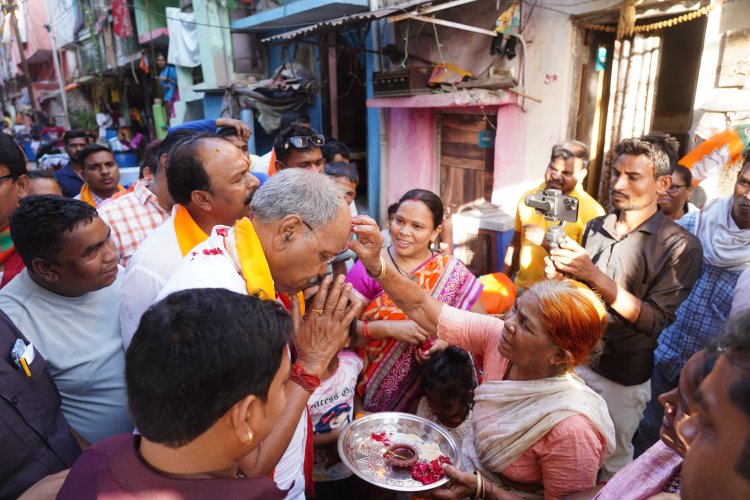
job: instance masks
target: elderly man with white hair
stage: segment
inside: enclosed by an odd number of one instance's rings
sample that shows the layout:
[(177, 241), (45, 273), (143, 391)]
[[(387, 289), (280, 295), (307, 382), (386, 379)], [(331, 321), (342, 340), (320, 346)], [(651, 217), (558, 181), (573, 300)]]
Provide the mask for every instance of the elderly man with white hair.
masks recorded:
[[(251, 205), (252, 219), (243, 218), (231, 226), (216, 226), (207, 240), (189, 252), (161, 292), (157, 300), (179, 290), (207, 287), (222, 288), (284, 303), (298, 317), (300, 291), (318, 282), (332, 260), (345, 246), (351, 231), (351, 217), (341, 189), (329, 177), (301, 169), (288, 169), (273, 176), (255, 194)], [(287, 411), (257, 453), (242, 462), (243, 471), (249, 475), (272, 475), (280, 489), (291, 489), (287, 498), (304, 498), (305, 482), (304, 467), (305, 449), (312, 444), (307, 435), (308, 421), (306, 406), (308, 398), (320, 382), (320, 377), (342, 343), (331, 339), (331, 332), (317, 332), (313, 335), (295, 335), (296, 358), (286, 387)], [(343, 286), (343, 278), (331, 285), (331, 278), (326, 278), (311, 305), (309, 322), (330, 321), (326, 298), (329, 287), (340, 291)], [(355, 306), (346, 310), (341, 306), (333, 315), (334, 324), (340, 325), (340, 335), (344, 335), (358, 311)], [(349, 284), (342, 292), (348, 294)]]

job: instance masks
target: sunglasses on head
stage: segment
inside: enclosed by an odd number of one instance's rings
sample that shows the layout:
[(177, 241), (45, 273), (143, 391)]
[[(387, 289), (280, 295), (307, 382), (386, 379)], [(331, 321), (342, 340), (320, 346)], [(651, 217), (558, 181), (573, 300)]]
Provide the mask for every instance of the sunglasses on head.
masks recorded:
[(305, 149), (311, 146), (316, 147), (321, 147), (325, 144), (325, 140), (324, 136), (320, 135), (314, 135), (310, 136), (294, 136), (287, 139), (284, 145), (284, 150), (288, 149), (290, 145), (297, 149)]

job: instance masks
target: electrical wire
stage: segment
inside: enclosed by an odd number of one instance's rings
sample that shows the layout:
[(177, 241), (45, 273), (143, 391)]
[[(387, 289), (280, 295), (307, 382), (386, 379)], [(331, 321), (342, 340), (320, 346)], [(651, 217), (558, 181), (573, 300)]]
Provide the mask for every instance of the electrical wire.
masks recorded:
[(547, 6), (558, 7), (574, 7), (576, 6), (588, 4), (601, 2), (605, 2), (607, 0), (581, 0), (581, 1), (573, 3), (566, 4), (564, 3), (554, 4), (556, 3), (546, 4)]
[[(538, 8), (551, 11), (568, 16), (575, 15), (572, 13), (557, 9), (545, 5), (539, 4), (541, 5), (537, 5)], [(523, 0), (523, 3), (527, 5), (532, 5), (532, 3), (528, 0)]]
[[(524, 31), (528, 25), (531, 19), (533, 13), (537, 5), (539, 0), (535, 0), (530, 9), (525, 21), (519, 30), (519, 34), (523, 34)], [(599, 0), (594, 0), (597, 1), (601, 1)], [(523, 21), (523, 19), (520, 20)]]
[(433, 28), (436, 43), (441, 62), (443, 65), (443, 71), (447, 73), (448, 69), (442, 50), (442, 45), (440, 42), (438, 37), (437, 26), (435, 23), (431, 23)]
[(407, 19), (407, 23), (406, 34), (404, 38), (404, 57), (401, 63), (401, 68), (406, 68), (406, 63), (408, 56), (408, 42), (409, 36), (410, 20)]

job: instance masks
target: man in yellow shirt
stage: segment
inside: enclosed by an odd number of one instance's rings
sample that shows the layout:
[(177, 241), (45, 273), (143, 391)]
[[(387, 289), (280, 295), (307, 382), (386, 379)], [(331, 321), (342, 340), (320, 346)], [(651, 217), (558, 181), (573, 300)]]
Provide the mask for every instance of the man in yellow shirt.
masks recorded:
[(568, 140), (553, 147), (550, 161), (545, 172), (545, 181), (537, 187), (523, 194), (519, 202), (514, 225), (515, 233), (506, 253), (502, 272), (511, 277), (515, 274), (514, 284), (522, 290), (539, 280), (544, 279), (544, 258), (549, 253), (540, 245), (549, 226), (559, 224), (556, 222), (548, 222), (531, 207), (525, 205), (526, 196), (548, 189), (556, 189), (579, 200), (578, 220), (573, 223), (566, 223), (564, 227), (565, 234), (580, 244), (587, 221), (606, 213), (594, 198), (584, 191), (580, 184), (586, 176), (589, 159), (587, 146), (580, 141)]

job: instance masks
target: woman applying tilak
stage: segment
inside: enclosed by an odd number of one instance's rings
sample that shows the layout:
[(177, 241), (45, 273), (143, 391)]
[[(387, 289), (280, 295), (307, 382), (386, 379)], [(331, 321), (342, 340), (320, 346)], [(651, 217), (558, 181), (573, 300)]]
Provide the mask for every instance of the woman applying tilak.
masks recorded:
[[(357, 389), (367, 411), (408, 411), (421, 397), (421, 384), (422, 362), (433, 350), (447, 347), (443, 342), (433, 347), (431, 336), (406, 316), (377, 281), (367, 274), (365, 267), (358, 261), (347, 274), (347, 282), (352, 284), (352, 299), (363, 304), (362, 312), (356, 326), (358, 335), (365, 340), (364, 353), (364, 371)], [(458, 259), (433, 250), (434, 243), (441, 231), (444, 214), (443, 202), (434, 192), (414, 188), (403, 195), (390, 225), (391, 244), (381, 249), (380, 256), (391, 265), (394, 270), (440, 302), (464, 310), (484, 311), (479, 298), (483, 287), (472, 274)]]
[(382, 238), (374, 221), (367, 217), (354, 217), (353, 228), (359, 239), (350, 245), (368, 272), (407, 315), (428, 333), (464, 349), (483, 355), (485, 380), (476, 390), (472, 432), (463, 443), (465, 472), (448, 465), (445, 469), (451, 483), (430, 493), (437, 498), (457, 499), (468, 497), (491, 499), (543, 498), (554, 499), (594, 486), (600, 464), (614, 449), (614, 429), (604, 401), (575, 376), (573, 368), (588, 361), (599, 345), (606, 325), (604, 304), (590, 289), (573, 280), (543, 281), (529, 288), (517, 301), (505, 320), (452, 308), (433, 298), (401, 274), (380, 253)]

